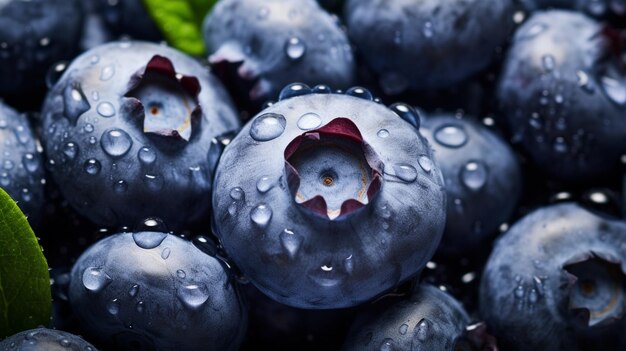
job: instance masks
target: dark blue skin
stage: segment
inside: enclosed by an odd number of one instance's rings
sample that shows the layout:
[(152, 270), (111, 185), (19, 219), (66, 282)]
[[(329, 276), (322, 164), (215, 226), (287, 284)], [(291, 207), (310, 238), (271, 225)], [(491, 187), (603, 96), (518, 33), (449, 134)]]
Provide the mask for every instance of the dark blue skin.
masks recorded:
[(78, 0), (35, 0), (31, 1), (11, 0), (0, 1), (0, 78), (0, 96), (19, 98), (22, 93), (28, 92), (31, 99), (35, 93), (43, 92), (45, 88), (45, 76), (49, 66), (59, 61), (71, 59), (77, 51), (82, 23), (82, 10)]
[(626, 150), (626, 145), (623, 141), (626, 136), (626, 88), (619, 32), (582, 14), (568, 11), (555, 10), (536, 13), (516, 31), (511, 49), (508, 53), (497, 90), (497, 97), (502, 114), (506, 117), (515, 140), (521, 142), (535, 164), (549, 176), (562, 180), (581, 183), (601, 177), (615, 169)]
[(351, 0), (346, 3), (345, 13), (349, 36), (366, 62), (378, 76), (380, 85), (386, 94), (398, 94), (408, 89), (428, 90), (446, 88), (453, 86), (486, 68), (491, 61), (496, 48), (504, 44), (514, 24), (512, 17), (514, 9), (512, 0), (465, 1), (461, 0), (394, 0), (390, 1), (376, 0)]
[(44, 203), (44, 188), (45, 180), (44, 167), (41, 153), (37, 149), (37, 141), (25, 114), (20, 114), (0, 101), (0, 185), (15, 201), (28, 218), (31, 225), (38, 225), (41, 219)]
[(616, 322), (626, 310), (626, 278), (623, 265), (626, 255), (624, 243), (625, 223), (590, 212), (573, 203), (564, 203), (538, 209), (523, 218), (499, 239), (486, 265), (481, 283), (480, 296), (480, 314), (486, 321), (503, 350), (579, 350), (586, 340), (597, 339), (594, 349), (606, 349), (614, 340), (620, 324)]
[(95, 347), (80, 337), (63, 331), (44, 328), (38, 328), (24, 331), (9, 337), (0, 342), (0, 351), (98, 351)]
[(354, 83), (355, 67), (352, 50), (345, 33), (334, 18), (322, 9), (315, 0), (292, 1), (288, 0), (259, 1), (255, 0), (225, 0), (217, 3), (205, 19), (203, 27), (204, 39), (209, 55), (209, 61), (215, 65), (228, 63), (237, 65), (237, 80), (247, 82), (251, 87), (250, 91), (238, 92), (245, 100), (264, 101), (269, 98), (273, 99), (284, 86), (295, 81), (303, 82), (310, 85), (327, 84), (338, 89), (347, 88)]
[(150, 43), (126, 41), (103, 45), (81, 55), (67, 69), (61, 78), (50, 91), (43, 108), (43, 138), (51, 173), (68, 201), (80, 213), (98, 225), (109, 227), (134, 227), (148, 217), (157, 217), (164, 221), (169, 231), (179, 229), (207, 220), (210, 203), (211, 182), (216, 157), (209, 158), (216, 146), (211, 140), (221, 135), (238, 129), (239, 124), (236, 113), (220, 83), (197, 61), (173, 49)]
[[(353, 89), (348, 91), (367, 98), (346, 95), (314, 93), (291, 97), (295, 94), (311, 92), (307, 86), (296, 85), (285, 88), (281, 95), (283, 99), (255, 116), (226, 148), (216, 171), (213, 199), (213, 212), (216, 232), (225, 250), (244, 275), (264, 293), (276, 301), (298, 308), (325, 309), (355, 306), (381, 294), (418, 273), (433, 255), (445, 223), (445, 194), (440, 170), (434, 162), (430, 146), (417, 130), (385, 106), (371, 101), (371, 95), (365, 90)], [(344, 134), (351, 128), (358, 130), (365, 144), (356, 143), (351, 137), (330, 136), (325, 129), (332, 127)], [(297, 150), (291, 148), (298, 139), (302, 141)]]
[(124, 35), (136, 40), (157, 41), (163, 40), (163, 36), (156, 24), (149, 14), (144, 5), (142, 0), (118, 0), (114, 1), (104, 0), (83, 0), (84, 3), (90, 2), (85, 5), (91, 7), (95, 13), (101, 17), (106, 27), (115, 39)]
[(409, 299), (403, 300), (384, 308), (373, 305), (357, 316), (345, 340), (342, 351), (369, 351), (390, 350), (401, 351), (424, 350), (435, 350), (448, 351), (457, 350), (457, 341), (463, 336), (470, 321), (468, 314), (460, 303), (448, 294), (431, 285), (425, 284), (418, 287)]
[(119, 233), (100, 241), (85, 251), (72, 268), (69, 296), (72, 307), (84, 330), (96, 340), (115, 349), (150, 350), (238, 350), (246, 330), (247, 315), (231, 273), (221, 260), (202, 251), (190, 242), (174, 235), (156, 232)]
[(516, 156), (506, 142), (496, 134), (483, 125), (467, 117), (460, 119), (450, 114), (434, 114), (422, 119), (421, 132), (429, 141), (433, 148), (435, 156), (444, 176), (447, 195), (447, 212), (446, 227), (438, 252), (447, 256), (452, 256), (467, 253), (487, 247), (500, 225), (508, 221), (516, 208), (522, 186), (521, 173)]

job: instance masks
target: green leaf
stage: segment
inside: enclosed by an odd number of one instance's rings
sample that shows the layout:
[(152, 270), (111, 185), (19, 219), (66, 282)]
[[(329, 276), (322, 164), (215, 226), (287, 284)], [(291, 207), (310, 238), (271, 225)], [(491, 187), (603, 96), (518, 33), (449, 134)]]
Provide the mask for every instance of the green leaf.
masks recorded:
[(202, 23), (205, 16), (218, 0), (143, 0), (148, 12), (154, 20), (163, 33), (169, 44), (178, 49), (192, 55), (200, 56), (205, 54), (205, 48), (202, 35)]
[(0, 188), (0, 339), (28, 329), (34, 328), (40, 325), (48, 325), (51, 317), (51, 292), (48, 265), (37, 239), (26, 218), (15, 202), (4, 190)]

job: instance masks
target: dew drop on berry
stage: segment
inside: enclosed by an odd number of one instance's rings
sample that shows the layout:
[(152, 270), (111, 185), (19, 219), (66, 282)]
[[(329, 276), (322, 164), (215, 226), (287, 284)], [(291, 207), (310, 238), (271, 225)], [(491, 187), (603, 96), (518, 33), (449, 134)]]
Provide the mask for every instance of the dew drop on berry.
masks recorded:
[(471, 190), (476, 191), (482, 189), (486, 183), (488, 178), (488, 171), (486, 166), (480, 161), (470, 161), (462, 168), (461, 173), (461, 179), (464, 186)]
[(422, 155), (418, 158), (418, 162), (421, 168), (426, 172), (431, 172), (431, 171), (433, 167), (433, 163), (431, 159), (427, 156), (426, 155)]
[(266, 176), (262, 176), (257, 182), (256, 186), (257, 190), (261, 193), (265, 193), (271, 189), (273, 187), (273, 183), (269, 177)]
[(106, 307), (107, 307), (108, 312), (112, 315), (117, 315), (119, 312), (119, 304), (118, 299), (114, 299), (110, 301), (109, 302)]
[(312, 90), (313, 93), (320, 94), (328, 94), (332, 93), (332, 89), (329, 86), (325, 85), (316, 85)]
[(171, 249), (166, 247), (167, 248), (164, 248), (161, 254), (161, 258), (164, 260), (167, 260), (169, 257), (171, 253)]
[(132, 234), (133, 239), (136, 245), (144, 249), (153, 249), (159, 246), (164, 240), (167, 237), (167, 233), (153, 232), (149, 232), (136, 232)]
[(82, 277), (82, 282), (84, 287), (89, 290), (93, 292), (99, 292), (104, 288), (111, 282), (111, 278), (100, 268), (94, 267), (90, 267), (85, 270)]
[(156, 159), (157, 156), (155, 151), (148, 147), (142, 147), (138, 152), (138, 158), (141, 163), (145, 164), (149, 164), (153, 163)]
[(109, 80), (114, 76), (115, 72), (115, 66), (113, 65), (108, 65), (104, 67), (103, 67), (100, 74), (100, 80), (105, 81)]
[(296, 37), (291, 37), (286, 40), (285, 46), (285, 53), (290, 60), (295, 61), (302, 59), (306, 52), (306, 45), (300, 38)]
[(176, 271), (177, 277), (181, 279), (182, 279), (186, 278), (186, 274), (184, 270), (180, 269)]
[(137, 284), (135, 284), (130, 288), (129, 292), (128, 292), (130, 297), (134, 297), (138, 294), (139, 290), (139, 285)]
[(231, 199), (236, 200), (234, 201), (239, 201), (243, 200), (245, 195), (243, 191), (240, 187), (234, 187), (236, 188), (232, 188), (229, 195), (230, 195)]
[(394, 351), (394, 343), (392, 339), (388, 338), (387, 338), (383, 340), (380, 346), (379, 351)]
[(408, 324), (404, 323), (399, 327), (399, 332), (401, 335), (405, 335), (407, 333), (408, 329)]
[(291, 98), (302, 95), (308, 94), (312, 92), (310, 88), (306, 84), (298, 83), (292, 83), (281, 90), (279, 96), (279, 100), (283, 100)]
[(35, 156), (31, 153), (27, 153), (23, 156), (22, 161), (22, 163), (24, 167), (28, 172), (32, 173), (36, 172), (39, 168), (39, 162)]
[(68, 157), (67, 158), (71, 160), (75, 159), (76, 156), (78, 152), (78, 147), (75, 143), (71, 142), (69, 142), (64, 145), (63, 150), (64, 155)]
[(59, 62), (50, 67), (47, 72), (46, 77), (45, 79), (47, 88), (50, 89), (57, 83), (65, 71), (67, 67), (67, 62), (62, 61), (64, 62)]
[(377, 132), (377, 136), (384, 139), (385, 138), (387, 138), (390, 134), (388, 130), (386, 129), (381, 129)]
[(402, 103), (395, 103), (389, 107), (390, 109), (404, 120), (409, 123), (414, 127), (419, 129), (421, 123), (419, 114), (414, 108), (409, 105)]
[(422, 319), (417, 325), (415, 331), (414, 330), (414, 335), (417, 340), (422, 341), (422, 342), (427, 340), (430, 332), (430, 325), (428, 320)]
[(272, 209), (266, 204), (262, 203), (251, 210), (250, 216), (251, 220), (257, 225), (261, 227), (266, 227), (269, 223), (272, 217)]
[(352, 96), (364, 99), (369, 101), (373, 100), (373, 96), (370, 91), (362, 87), (352, 87), (346, 91), (346, 95)]
[(321, 125), (322, 121), (321, 117), (318, 114), (314, 113), (306, 113), (299, 118), (297, 124), (298, 127), (303, 130), (310, 130), (318, 127)]
[(85, 172), (90, 175), (96, 175), (100, 172), (101, 168), (101, 165), (99, 161), (95, 159), (90, 159), (85, 162), (84, 167)]
[(623, 105), (626, 104), (626, 85), (622, 82), (610, 77), (605, 76), (601, 80), (602, 86), (606, 94), (610, 100), (619, 105)]
[(393, 166), (394, 171), (397, 178), (403, 181), (408, 183), (413, 182), (417, 179), (417, 170), (413, 166), (406, 164), (400, 163), (402, 164), (397, 164)]
[(294, 233), (294, 231), (289, 229), (285, 229), (284, 231), (280, 233), (279, 237), (281, 245), (288, 255), (292, 259), (296, 257), (300, 249), (304, 239), (301, 235)]
[(286, 121), (285, 117), (279, 114), (271, 113), (266, 113), (254, 119), (252, 123), (250, 130), (250, 135), (254, 140), (259, 141), (268, 141), (276, 138), (281, 135), (284, 131), (286, 126)]
[(126, 181), (122, 180), (119, 180), (115, 182), (113, 186), (115, 192), (119, 194), (122, 194), (126, 192), (128, 188), (128, 185)]
[(113, 129), (104, 132), (101, 138), (100, 143), (103, 150), (106, 154), (112, 157), (120, 157), (126, 154), (130, 149), (133, 143), (131, 137), (124, 131), (120, 129)]
[(440, 144), (447, 147), (454, 148), (459, 148), (467, 143), (468, 137), (465, 131), (461, 128), (457, 126), (453, 125), (447, 125), (441, 127), (435, 131), (434, 135), (434, 139)]
[(114, 107), (111, 103), (107, 102), (100, 102), (97, 106), (96, 110), (100, 116), (108, 118), (114, 116), (116, 112)]
[(208, 300), (209, 296), (209, 292), (207, 288), (204, 284), (196, 285), (198, 284), (191, 284), (189, 285), (185, 285), (177, 289), (177, 296), (184, 305), (189, 308), (194, 310), (199, 308)]

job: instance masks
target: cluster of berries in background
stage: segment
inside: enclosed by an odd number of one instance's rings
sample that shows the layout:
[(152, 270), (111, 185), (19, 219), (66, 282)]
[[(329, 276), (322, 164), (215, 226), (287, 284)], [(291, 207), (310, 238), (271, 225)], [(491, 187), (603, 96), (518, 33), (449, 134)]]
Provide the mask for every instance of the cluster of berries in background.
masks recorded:
[(0, 277), (0, 350), (343, 350), (410, 351), (623, 350), (626, 346), (626, 2), (622, 0), (208, 0), (193, 25), (180, 8), (193, 9), (200, 0), (0, 0), (0, 185), (22, 209), (39, 240), (49, 267), (52, 311), (49, 323), (29, 330), (2, 330), (12, 316), (3, 308), (20, 297), (4, 294)]

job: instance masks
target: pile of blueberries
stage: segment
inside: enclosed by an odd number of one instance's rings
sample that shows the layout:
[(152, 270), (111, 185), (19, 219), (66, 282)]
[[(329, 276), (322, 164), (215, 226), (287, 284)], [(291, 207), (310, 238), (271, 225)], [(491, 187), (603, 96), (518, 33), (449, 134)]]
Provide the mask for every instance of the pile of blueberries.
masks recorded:
[(409, 351), (622, 350), (626, 349), (626, 107), (626, 0), (218, 0), (201, 27), (207, 56), (194, 58), (169, 46), (141, 0), (0, 0), (0, 184), (20, 206), (40, 240), (50, 267), (54, 311), (50, 324), (0, 340), (0, 350), (344, 350)]

